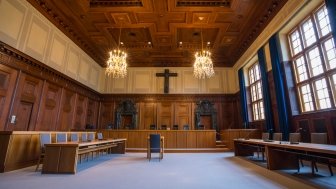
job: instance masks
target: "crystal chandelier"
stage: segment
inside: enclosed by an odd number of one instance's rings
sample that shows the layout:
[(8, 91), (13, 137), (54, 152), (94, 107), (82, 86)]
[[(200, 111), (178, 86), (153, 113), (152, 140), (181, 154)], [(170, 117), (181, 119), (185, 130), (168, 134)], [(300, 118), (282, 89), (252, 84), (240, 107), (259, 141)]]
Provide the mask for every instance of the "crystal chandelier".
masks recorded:
[(107, 61), (107, 66), (105, 72), (108, 76), (112, 76), (114, 78), (122, 78), (126, 77), (127, 73), (127, 63), (126, 59), (127, 57), (127, 53), (119, 49), (120, 42), (121, 28), (120, 26), (118, 48), (114, 50), (109, 52), (109, 58)]
[(201, 35), (202, 47), (201, 51), (195, 53), (194, 72), (194, 76), (199, 79), (202, 79), (209, 78), (215, 75), (215, 73), (213, 67), (213, 63), (211, 59), (211, 54), (209, 51), (203, 50), (203, 42), (202, 29), (201, 31)]

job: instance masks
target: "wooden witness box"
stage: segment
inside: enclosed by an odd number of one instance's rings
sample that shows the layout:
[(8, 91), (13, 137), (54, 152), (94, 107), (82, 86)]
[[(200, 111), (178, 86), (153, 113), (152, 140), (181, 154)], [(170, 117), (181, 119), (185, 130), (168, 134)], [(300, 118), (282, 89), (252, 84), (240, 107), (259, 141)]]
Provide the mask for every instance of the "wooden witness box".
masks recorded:
[(42, 173), (70, 173), (75, 174), (76, 172), (79, 153), (80, 150), (86, 148), (92, 149), (92, 152), (99, 148), (99, 146), (110, 144), (115, 144), (115, 147), (109, 152), (112, 153), (125, 154), (125, 145), (126, 139), (106, 139), (104, 140), (97, 140), (89, 142), (80, 142), (82, 143), (75, 142), (53, 143), (45, 145), (45, 155), (43, 163)]

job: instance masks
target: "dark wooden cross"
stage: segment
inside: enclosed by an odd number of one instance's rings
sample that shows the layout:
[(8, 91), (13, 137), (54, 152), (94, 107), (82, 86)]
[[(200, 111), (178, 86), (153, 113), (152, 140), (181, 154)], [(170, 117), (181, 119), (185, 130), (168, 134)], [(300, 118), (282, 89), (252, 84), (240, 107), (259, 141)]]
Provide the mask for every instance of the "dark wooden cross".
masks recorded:
[(165, 68), (164, 73), (156, 73), (156, 76), (159, 77), (164, 77), (164, 93), (169, 93), (169, 77), (177, 77), (177, 73), (169, 73), (169, 69), (166, 69)]

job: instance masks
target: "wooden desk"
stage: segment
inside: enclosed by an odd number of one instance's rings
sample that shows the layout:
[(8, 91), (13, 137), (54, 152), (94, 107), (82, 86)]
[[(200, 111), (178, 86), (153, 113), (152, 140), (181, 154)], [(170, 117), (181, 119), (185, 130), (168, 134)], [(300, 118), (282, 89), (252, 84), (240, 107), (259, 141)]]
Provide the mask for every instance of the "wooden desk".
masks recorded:
[(122, 154), (125, 153), (125, 146), (126, 139), (107, 139), (105, 140), (97, 140), (89, 142), (80, 142), (82, 143), (75, 142), (53, 143), (45, 145), (46, 152), (45, 153), (45, 157), (43, 163), (42, 173), (70, 173), (75, 174), (76, 172), (78, 156), (78, 152), (80, 148), (103, 145), (106, 144), (117, 144), (116, 148), (109, 153), (118, 153)]
[(261, 138), (261, 131), (257, 129), (225, 129), (227, 130), (222, 130), (220, 131), (221, 141), (230, 149), (234, 149), (234, 144), (233, 140), (237, 138), (243, 138), (256, 139)]
[(332, 160), (336, 160), (336, 146), (334, 145), (319, 144), (305, 143), (293, 144), (289, 144), (289, 142), (282, 142), (281, 145), (279, 141), (267, 142), (262, 141), (264, 140), (254, 139), (247, 140), (241, 139), (234, 139), (235, 151), (235, 156), (251, 156), (257, 147), (264, 147), (266, 152), (267, 160), (267, 168), (271, 170), (282, 169), (297, 169), (299, 165), (298, 162), (297, 155), (302, 155), (307, 156), (324, 158)]

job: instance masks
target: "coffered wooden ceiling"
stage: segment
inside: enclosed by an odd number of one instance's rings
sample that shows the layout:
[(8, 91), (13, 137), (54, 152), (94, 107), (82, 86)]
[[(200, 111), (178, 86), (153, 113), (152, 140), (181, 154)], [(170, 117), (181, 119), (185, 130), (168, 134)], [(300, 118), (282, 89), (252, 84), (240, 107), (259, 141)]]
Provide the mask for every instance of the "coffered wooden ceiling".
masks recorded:
[(230, 67), (234, 64), (286, 2), (288, 0), (27, 0), (104, 68), (108, 55), (108, 51), (117, 47), (119, 35), (121, 29), (120, 41), (124, 44), (120, 47), (126, 49), (128, 56), (128, 65), (134, 67), (171, 67), (192, 66), (195, 52), (202, 48), (201, 38), (203, 34), (203, 48), (209, 48), (212, 53), (213, 62), (215, 67)]

